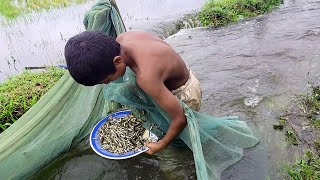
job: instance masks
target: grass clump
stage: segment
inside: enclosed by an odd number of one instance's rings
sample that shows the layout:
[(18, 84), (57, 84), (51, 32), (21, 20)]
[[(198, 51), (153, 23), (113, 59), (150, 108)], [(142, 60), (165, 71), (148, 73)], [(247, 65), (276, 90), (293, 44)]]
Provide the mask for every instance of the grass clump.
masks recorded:
[(288, 119), (289, 118), (285, 115), (280, 115), (282, 116), (279, 116), (278, 120), (278, 124), (273, 124), (273, 129), (276, 130), (281, 130), (279, 131), (285, 130), (285, 134), (286, 140), (289, 144), (296, 145), (298, 145), (298, 141), (297, 136), (293, 129), (288, 127), (286, 127), (286, 123)]
[(306, 151), (304, 157), (301, 158), (294, 163), (294, 164), (286, 166), (286, 168), (285, 168), (292, 180), (319, 180), (320, 178), (320, 159), (319, 155), (314, 153), (311, 151)]
[(277, 6), (284, 2), (281, 0), (209, 0), (204, 6), (199, 14), (199, 18), (203, 26), (213, 25), (214, 26), (221, 26), (226, 25), (230, 23), (236, 22), (241, 19), (246, 18), (252, 17), (268, 12)]
[(18, 16), (20, 12), (19, 13), (19, 9), (18, 9), (12, 4), (11, 0), (0, 0), (0, 14), (4, 16), (4, 17), (11, 18), (16, 17)]
[(273, 127), (274, 130), (280, 130), (280, 131), (284, 129), (287, 119), (288, 118), (284, 115), (283, 115), (279, 117), (278, 120), (278, 124), (274, 124)]
[(312, 90), (305, 95), (301, 95), (298, 100), (300, 108), (301, 108), (305, 116), (311, 123), (314, 127), (320, 128), (320, 86), (311, 86), (312, 88)]
[(85, 2), (89, 0), (17, 0), (17, 4), (16, 2), (14, 5), (12, 0), (0, 0), (0, 14), (7, 18), (12, 19), (13, 19), (22, 14), (27, 13), (33, 11), (46, 10), (52, 8), (61, 7), (65, 7), (69, 6), (73, 4), (79, 4)]
[(26, 71), (21, 74), (8, 79), (2, 84), (0, 84), (0, 133), (6, 129), (32, 107), (59, 79), (64, 74), (65, 70), (58, 68), (48, 68), (47, 70), (39, 73), (34, 72)]
[(290, 144), (294, 145), (298, 145), (298, 142), (297, 137), (295, 133), (292, 129), (287, 129), (285, 134), (286, 138), (286, 141)]
[[(319, 154), (314, 153), (310, 150), (305, 152), (305, 155), (294, 163), (285, 167), (285, 169), (289, 176), (294, 180), (302, 180), (300, 179), (309, 180), (320, 180), (320, 159)], [(315, 86), (311, 85), (312, 90), (308, 92), (304, 95), (298, 95), (298, 102), (300, 107), (303, 111), (303, 115), (310, 123), (312, 125), (317, 128), (320, 128), (320, 86)], [(320, 139), (314, 139), (313, 142), (317, 151), (320, 151)]]

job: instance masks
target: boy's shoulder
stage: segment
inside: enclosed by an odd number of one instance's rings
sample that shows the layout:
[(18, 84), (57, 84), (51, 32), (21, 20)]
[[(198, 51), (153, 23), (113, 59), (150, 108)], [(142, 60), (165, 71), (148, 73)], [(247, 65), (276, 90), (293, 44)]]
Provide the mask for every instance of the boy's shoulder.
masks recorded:
[(151, 38), (154, 37), (151, 33), (143, 31), (128, 31), (130, 32), (125, 32), (118, 35), (116, 39), (118, 41), (122, 41), (124, 39), (131, 38), (129, 39), (134, 38), (149, 38), (147, 37)]

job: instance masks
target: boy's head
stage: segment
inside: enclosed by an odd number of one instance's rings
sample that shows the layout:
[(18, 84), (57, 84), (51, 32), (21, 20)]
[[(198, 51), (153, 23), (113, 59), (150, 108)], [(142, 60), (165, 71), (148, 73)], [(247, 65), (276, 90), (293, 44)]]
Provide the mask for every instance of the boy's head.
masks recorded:
[(69, 39), (65, 47), (65, 58), (67, 63), (68, 69), (71, 75), (75, 81), (86, 86), (91, 86), (102, 83), (108, 83), (124, 74), (124, 72), (118, 72), (120, 66), (120, 71), (123, 71), (123, 67), (126, 68), (120, 55), (120, 44), (114, 39), (101, 32), (89, 31), (85, 31)]

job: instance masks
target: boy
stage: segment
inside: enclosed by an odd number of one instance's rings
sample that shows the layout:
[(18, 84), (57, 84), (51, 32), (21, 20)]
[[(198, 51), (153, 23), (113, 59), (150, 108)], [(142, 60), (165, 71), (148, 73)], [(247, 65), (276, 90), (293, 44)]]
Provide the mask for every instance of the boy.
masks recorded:
[(132, 71), (136, 74), (136, 80), (139, 87), (156, 101), (159, 105), (169, 116), (172, 120), (169, 128), (163, 139), (157, 142), (147, 144), (149, 150), (145, 153), (153, 154), (158, 152), (166, 147), (184, 128), (187, 124), (186, 118), (182, 107), (178, 100), (179, 99), (186, 103), (190, 108), (199, 111), (201, 102), (201, 91), (199, 82), (192, 73), (186, 66), (179, 54), (165, 42), (160, 39), (145, 32), (128, 32), (120, 34), (115, 40), (101, 32), (86, 31), (71, 38), (67, 43), (65, 49), (65, 56), (67, 63), (68, 69), (72, 77), (79, 83), (87, 86), (91, 86), (102, 83), (106, 84), (117, 79), (125, 74), (126, 66), (129, 66)]

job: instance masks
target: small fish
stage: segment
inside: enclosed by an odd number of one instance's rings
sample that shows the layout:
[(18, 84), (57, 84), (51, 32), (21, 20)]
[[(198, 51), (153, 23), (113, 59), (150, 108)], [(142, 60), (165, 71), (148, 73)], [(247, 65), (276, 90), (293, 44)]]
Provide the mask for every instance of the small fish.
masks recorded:
[(142, 137), (145, 129), (142, 125), (144, 121), (132, 115), (128, 115), (120, 118), (114, 118), (110, 116), (108, 121), (100, 128), (98, 132), (100, 137), (100, 141), (102, 148), (107, 150), (113, 153), (121, 154), (132, 151), (135, 151), (143, 147), (147, 140)]

